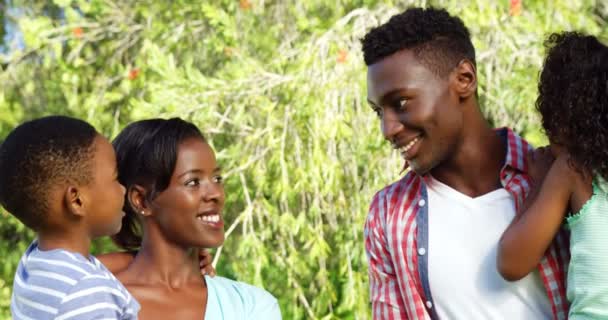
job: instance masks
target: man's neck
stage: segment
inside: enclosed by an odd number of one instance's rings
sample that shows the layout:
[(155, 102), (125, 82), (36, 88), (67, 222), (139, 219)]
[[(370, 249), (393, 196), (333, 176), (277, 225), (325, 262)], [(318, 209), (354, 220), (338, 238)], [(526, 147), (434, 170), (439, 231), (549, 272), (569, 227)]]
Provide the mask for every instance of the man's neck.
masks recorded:
[(477, 197), (495, 190), (501, 188), (500, 177), (500, 172), (503, 166), (506, 155), (506, 147), (500, 136), (484, 120), (479, 123), (468, 125), (464, 133), (463, 141), (453, 156), (446, 161), (430, 171), (434, 178), (462, 193), (471, 197)]

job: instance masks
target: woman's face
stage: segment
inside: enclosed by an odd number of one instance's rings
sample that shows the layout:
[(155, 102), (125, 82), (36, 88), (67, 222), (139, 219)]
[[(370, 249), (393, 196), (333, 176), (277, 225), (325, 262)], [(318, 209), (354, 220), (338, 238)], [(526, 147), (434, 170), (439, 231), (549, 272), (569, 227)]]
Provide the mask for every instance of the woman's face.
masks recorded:
[(189, 138), (180, 143), (178, 149), (177, 162), (168, 187), (153, 200), (150, 207), (153, 213), (152, 218), (155, 219), (166, 239), (176, 244), (187, 248), (194, 247), (214, 248), (222, 245), (224, 240), (224, 225), (222, 217), (222, 211), (225, 198), (220, 169), (217, 165), (214, 153), (210, 146), (200, 138)]

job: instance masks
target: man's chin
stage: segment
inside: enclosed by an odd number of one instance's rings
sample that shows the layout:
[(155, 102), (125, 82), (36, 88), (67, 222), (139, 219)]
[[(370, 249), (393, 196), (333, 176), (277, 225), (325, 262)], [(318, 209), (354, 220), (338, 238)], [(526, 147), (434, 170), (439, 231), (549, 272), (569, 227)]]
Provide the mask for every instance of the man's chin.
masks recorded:
[(429, 173), (433, 168), (433, 166), (413, 160), (414, 161), (409, 161), (409, 166), (410, 170), (414, 171), (417, 175), (422, 176), (423, 176)]

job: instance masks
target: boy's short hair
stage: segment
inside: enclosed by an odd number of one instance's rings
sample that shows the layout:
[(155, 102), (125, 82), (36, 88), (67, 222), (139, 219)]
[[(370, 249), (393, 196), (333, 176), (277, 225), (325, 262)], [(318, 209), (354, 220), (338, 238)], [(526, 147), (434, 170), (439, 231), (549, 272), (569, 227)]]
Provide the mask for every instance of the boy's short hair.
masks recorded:
[(388, 22), (373, 29), (366, 34), (362, 40), (362, 48), (366, 65), (371, 65), (395, 53), (404, 49), (412, 50), (421, 63), (439, 76), (446, 76), (463, 59), (467, 59), (475, 65), (475, 50), (470, 38), (469, 30), (459, 18), (451, 16), (445, 9), (427, 8), (411, 8), (400, 14), (393, 16)]
[(85, 185), (92, 181), (94, 146), (94, 140), (98, 134), (94, 127), (84, 121), (64, 116), (49, 116), (23, 123), (11, 131), (0, 147), (0, 204), (23, 223), (30, 228), (36, 231), (45, 226), (47, 221), (47, 213), (50, 208), (49, 198), (50, 192), (53, 188), (70, 183)]

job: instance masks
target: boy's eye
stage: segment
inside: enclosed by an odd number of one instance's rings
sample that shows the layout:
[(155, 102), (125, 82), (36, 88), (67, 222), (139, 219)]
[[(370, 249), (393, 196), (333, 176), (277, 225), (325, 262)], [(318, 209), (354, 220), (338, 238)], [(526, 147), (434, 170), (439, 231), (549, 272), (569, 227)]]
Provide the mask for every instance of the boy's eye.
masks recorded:
[(403, 110), (406, 108), (408, 100), (407, 98), (400, 97), (394, 101), (393, 106), (395, 109), (396, 110)]
[(197, 177), (196, 179), (192, 179), (187, 181), (185, 184), (186, 186), (191, 187), (197, 186), (200, 185), (200, 181)]
[(215, 183), (222, 183), (223, 181), (223, 177), (219, 175), (217, 177), (216, 175), (213, 179)]
[(381, 108), (373, 107), (372, 108), (374, 112), (377, 116), (379, 118), (383, 117), (382, 116), (382, 112)]

